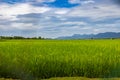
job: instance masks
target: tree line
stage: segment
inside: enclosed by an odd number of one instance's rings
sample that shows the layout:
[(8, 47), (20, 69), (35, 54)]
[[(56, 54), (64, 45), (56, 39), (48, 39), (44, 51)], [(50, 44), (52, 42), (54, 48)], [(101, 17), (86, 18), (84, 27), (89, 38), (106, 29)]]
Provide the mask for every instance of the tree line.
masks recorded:
[(41, 37), (40, 36), (38, 37), (29, 37), (17, 36), (0, 36), (0, 39), (46, 39)]

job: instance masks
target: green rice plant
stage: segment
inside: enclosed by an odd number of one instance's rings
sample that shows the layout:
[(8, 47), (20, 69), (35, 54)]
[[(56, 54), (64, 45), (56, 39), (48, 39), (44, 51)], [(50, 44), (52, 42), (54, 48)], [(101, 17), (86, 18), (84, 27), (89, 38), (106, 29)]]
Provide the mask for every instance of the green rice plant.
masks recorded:
[(61, 77), (75, 77), (79, 76), (93, 78), (105, 78), (116, 77), (120, 77), (120, 41), (118, 40), (7, 40), (9, 41), (0, 42), (0, 77), (14, 78), (18, 78), (24, 80), (32, 80), (36, 78), (42, 78)]

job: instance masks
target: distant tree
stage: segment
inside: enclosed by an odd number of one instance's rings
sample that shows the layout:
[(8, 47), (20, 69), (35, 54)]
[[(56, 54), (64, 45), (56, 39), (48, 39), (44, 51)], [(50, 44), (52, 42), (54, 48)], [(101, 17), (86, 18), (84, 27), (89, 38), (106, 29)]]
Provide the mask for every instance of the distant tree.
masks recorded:
[(93, 37), (90, 39), (95, 39)]
[(40, 37), (30, 37), (32, 38), (28, 37), (27, 38), (20, 36), (11, 36), (13, 37), (9, 36), (0, 36), (0, 39), (45, 39), (39, 36)]
[(33, 37), (30, 39), (39, 39), (37, 37)]
[(18, 36), (14, 36), (13, 39), (26, 39), (24, 37)]
[(43, 38), (39, 36), (38, 39), (42, 39)]

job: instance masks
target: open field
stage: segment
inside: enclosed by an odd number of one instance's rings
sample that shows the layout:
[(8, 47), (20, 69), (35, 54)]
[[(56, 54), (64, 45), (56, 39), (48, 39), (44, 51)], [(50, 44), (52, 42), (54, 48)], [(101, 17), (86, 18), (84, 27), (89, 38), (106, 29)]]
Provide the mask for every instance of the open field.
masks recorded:
[[(24, 80), (33, 80), (36, 78), (42, 78), (61, 77), (77, 77), (77, 76), (93, 78), (102, 78), (106, 77), (107, 78), (116, 77), (120, 77), (120, 40), (9, 40), (5, 41), (3, 40), (1, 41), (0, 42), (0, 77), (13, 78), (18, 78)], [(73, 79), (61, 79), (57, 78), (56, 80), (71, 80)], [(56, 79), (49, 79), (51, 80), (55, 80)], [(77, 79), (75, 80), (80, 80), (78, 79)]]

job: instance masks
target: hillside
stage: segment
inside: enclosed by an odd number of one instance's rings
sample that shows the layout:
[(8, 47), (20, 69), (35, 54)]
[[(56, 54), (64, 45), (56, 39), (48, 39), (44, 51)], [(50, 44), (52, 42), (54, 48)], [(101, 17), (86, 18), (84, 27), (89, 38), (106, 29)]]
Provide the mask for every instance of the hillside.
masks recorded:
[(120, 31), (119, 33), (113, 32), (106, 32), (106, 33), (92, 34), (82, 34), (84, 35), (79, 34), (75, 34), (71, 36), (66, 36), (55, 38), (58, 39), (98, 39), (111, 38), (120, 38)]

